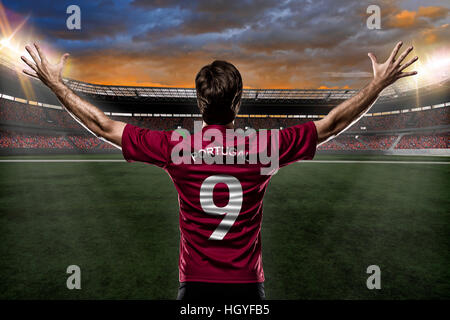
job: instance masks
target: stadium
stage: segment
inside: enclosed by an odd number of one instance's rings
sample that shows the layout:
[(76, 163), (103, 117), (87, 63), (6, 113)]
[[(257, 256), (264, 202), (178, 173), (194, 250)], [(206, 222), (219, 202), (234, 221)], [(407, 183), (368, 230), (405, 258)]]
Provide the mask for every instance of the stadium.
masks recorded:
[[(441, 79), (418, 87), (405, 82), (387, 88), (369, 112), (341, 135), (319, 147), (314, 161), (301, 162), (283, 169), (273, 178), (266, 198), (262, 234), (268, 299), (425, 299), (450, 297), (450, 227), (449, 204), (450, 102), (449, 79)], [(138, 163), (126, 164), (119, 150), (89, 133), (66, 112), (52, 93), (38, 81), (23, 77), (13, 64), (3, 61), (0, 65), (1, 180), (0, 251), (0, 298), (8, 299), (173, 299), (177, 286), (177, 254), (179, 241), (177, 195), (168, 176), (154, 167)], [(193, 120), (201, 120), (196, 104), (195, 89), (98, 85), (65, 79), (66, 84), (78, 94), (97, 106), (114, 119), (157, 130), (193, 129)], [(334, 107), (358, 91), (348, 89), (245, 89), (243, 95), (243, 102), (236, 127), (261, 129), (282, 128), (323, 117)], [(77, 263), (83, 270), (83, 290), (75, 292), (65, 289), (65, 267)], [(367, 290), (368, 265), (381, 266), (383, 283), (382, 290)], [(145, 197), (138, 196), (144, 189)]]
[[(338, 137), (320, 146), (317, 154), (344, 154), (348, 153), (390, 155), (449, 155), (449, 120), (450, 92), (448, 88), (450, 81), (446, 80), (417, 88), (406, 85), (387, 88), (375, 105), (363, 118)], [(117, 151), (114, 147), (90, 135), (65, 112), (55, 96), (39, 81), (31, 80), (30, 89), (36, 101), (28, 100), (21, 85), (25, 80), (18, 76), (21, 72), (5, 61), (2, 65), (2, 107), (0, 120), (3, 127), (1, 149), (3, 154), (58, 153), (71, 153), (92, 154)], [(107, 86), (91, 84), (73, 80), (66, 80), (66, 84), (77, 93), (117, 120), (157, 130), (171, 130), (183, 128), (193, 131), (193, 121), (201, 119), (197, 106), (195, 89), (183, 88)], [(354, 95), (357, 90), (333, 89), (278, 90), (274, 89), (244, 89), (242, 108), (236, 126), (243, 128), (268, 129), (282, 128), (324, 117), (333, 107)]]

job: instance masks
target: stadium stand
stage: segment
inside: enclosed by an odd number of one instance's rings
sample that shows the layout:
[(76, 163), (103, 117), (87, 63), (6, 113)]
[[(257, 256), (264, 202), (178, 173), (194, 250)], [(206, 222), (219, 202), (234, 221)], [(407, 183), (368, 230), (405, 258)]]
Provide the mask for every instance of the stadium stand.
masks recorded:
[[(450, 106), (436, 108), (431, 108), (385, 115), (380, 114), (368, 117), (364, 117), (343, 134), (330, 141), (319, 146), (318, 150), (346, 151), (351, 150), (378, 150), (399, 149), (425, 149), (434, 148), (443, 149), (450, 148), (448, 133), (434, 133), (418, 134), (414, 131), (421, 129), (433, 128), (437, 126), (449, 126)], [(113, 146), (87, 133), (66, 111), (37, 105), (30, 105), (26, 103), (3, 98), (0, 98), (0, 123), (12, 126), (13, 130), (2, 130), (1, 148), (22, 149), (75, 149), (85, 152), (101, 150), (110, 151), (117, 150)], [(193, 120), (201, 120), (197, 117), (137, 116), (112, 116), (113, 119), (156, 130), (171, 130), (181, 127), (193, 132)], [(291, 118), (276, 116), (263, 116), (238, 117), (235, 126), (243, 128), (266, 129), (277, 129), (291, 126), (319, 118)], [(60, 134), (38, 134), (22, 133), (14, 130), (14, 126), (53, 130), (57, 130)], [(404, 134), (395, 146), (393, 144), (400, 135), (394, 132), (402, 129)], [(376, 134), (383, 131), (394, 131), (393, 134)], [(412, 130), (405, 133), (404, 130)]]
[(115, 148), (112, 145), (108, 144), (97, 138), (92, 136), (78, 135), (70, 135), (66, 137), (79, 149), (84, 150), (91, 150), (99, 148), (104, 149), (111, 149)]
[(398, 136), (394, 135), (367, 135), (365, 136), (361, 136), (360, 139), (367, 145), (368, 149), (373, 150), (386, 150), (390, 148)]
[(73, 149), (73, 146), (62, 136), (50, 135), (32, 134), (28, 134), (7, 130), (0, 130), (0, 148), (21, 149)]
[(332, 150), (337, 151), (341, 150), (342, 151), (346, 149), (346, 146), (343, 145), (338, 142), (336, 138), (325, 143), (320, 145), (318, 148), (318, 150)]
[[(446, 107), (441, 108), (397, 114), (364, 117), (348, 130), (358, 129), (365, 126), (365, 131), (381, 131), (401, 129), (409, 129), (424, 128), (432, 126), (448, 125), (450, 121), (450, 108)], [(31, 105), (15, 101), (4, 99), (0, 99), (0, 121), (9, 121), (24, 124), (34, 124), (48, 128), (80, 129), (80, 125), (74, 121), (72, 117), (65, 111)], [(154, 129), (155, 130), (171, 130), (179, 126), (192, 131), (193, 127), (192, 118), (178, 117), (144, 117), (138, 116), (132, 117), (112, 116), (113, 119), (127, 122), (135, 125)], [(272, 129), (291, 126), (311, 120), (304, 118), (275, 118), (271, 117), (257, 118), (243, 118), (241, 117), (236, 120), (238, 127), (249, 127), (259, 129)]]
[(396, 146), (396, 149), (428, 149), (432, 148), (439, 149), (446, 149), (450, 148), (450, 132), (445, 134), (431, 134), (427, 135), (423, 134), (424, 135), (404, 135)]
[[(393, 86), (384, 91), (370, 112), (342, 134), (319, 146), (318, 151), (336, 152), (357, 151), (366, 152), (375, 151), (449, 149), (450, 109), (450, 94), (448, 90), (449, 80), (439, 83), (411, 89), (406, 86)], [(60, 106), (58, 100), (41, 82), (21, 75), (21, 71), (1, 59), (0, 64), (0, 126), (0, 149), (4, 154), (12, 150), (54, 150), (62, 152), (121, 152), (113, 146), (91, 135)], [(65, 79), (67, 85), (79, 95), (98, 106), (114, 119), (155, 130), (171, 130), (183, 127), (192, 133), (194, 129), (194, 120), (201, 120), (196, 105), (194, 88), (172, 88), (105, 86), (80, 82), (75, 80)], [(234, 123), (238, 128), (272, 129), (285, 128), (309, 121), (319, 119), (328, 113), (334, 106), (353, 95), (358, 90), (282, 89), (244, 89), (241, 113)], [(418, 106), (417, 96), (420, 96), (421, 106)]]
[(0, 121), (4, 121), (16, 123), (24, 125), (29, 124), (34, 124), (46, 128), (66, 128), (76, 129), (80, 126), (72, 119), (68, 113), (61, 110), (56, 110), (39, 106), (30, 105), (15, 101), (4, 99), (0, 99)]
[(0, 132), (0, 148), (4, 149), (8, 148), (13, 149), (62, 149), (60, 150), (68, 149), (91, 150), (99, 149), (102, 150), (115, 150), (115, 147), (93, 136), (81, 135), (48, 134), (41, 134), (29, 133), (13, 130), (6, 130), (2, 129)]
[(374, 117), (364, 117), (349, 129), (352, 130), (358, 130), (362, 127), (367, 128), (364, 130), (377, 131), (381, 131), (401, 129), (408, 129), (423, 128), (433, 126), (448, 125), (450, 121), (450, 112), (448, 107), (435, 109), (423, 110), (415, 112), (410, 112), (397, 114), (373, 116)]

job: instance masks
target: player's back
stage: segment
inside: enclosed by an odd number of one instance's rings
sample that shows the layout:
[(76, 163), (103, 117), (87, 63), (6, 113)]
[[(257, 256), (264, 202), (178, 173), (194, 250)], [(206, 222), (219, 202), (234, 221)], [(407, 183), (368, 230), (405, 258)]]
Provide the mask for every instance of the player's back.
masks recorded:
[(311, 159), (314, 155), (317, 138), (313, 121), (308, 123), (282, 130), (277, 130), (237, 132), (220, 125), (207, 126), (190, 136), (186, 131), (180, 133), (172, 131), (165, 132), (142, 129), (129, 125), (125, 128), (122, 143), (124, 157), (128, 160), (142, 161), (158, 165), (167, 171), (171, 177), (178, 192), (180, 209), (180, 256), (179, 260), (180, 282), (190, 281), (231, 283), (264, 282), (261, 252), (261, 226), (263, 206), (263, 198), (272, 175), (279, 167), (300, 159)]
[[(237, 134), (234, 139), (228, 134), (225, 126), (209, 126), (185, 140), (187, 155), (185, 163), (168, 165), (167, 170), (173, 180), (179, 195), (181, 240), (180, 247), (180, 281), (237, 282), (259, 282), (264, 281), (261, 257), (261, 243), (260, 232), (262, 216), (262, 200), (271, 176), (261, 174), (262, 166), (267, 167), (258, 160), (258, 133), (247, 132), (247, 136)], [(212, 141), (206, 138), (202, 139), (199, 135), (205, 136), (211, 130), (216, 130), (214, 137), (222, 136), (222, 141)], [(201, 141), (201, 146), (195, 146), (196, 140)]]

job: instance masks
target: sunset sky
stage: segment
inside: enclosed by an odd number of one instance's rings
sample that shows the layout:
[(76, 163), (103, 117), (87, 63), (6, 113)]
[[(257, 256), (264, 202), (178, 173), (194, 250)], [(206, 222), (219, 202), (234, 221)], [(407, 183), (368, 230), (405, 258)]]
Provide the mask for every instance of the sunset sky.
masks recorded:
[[(2, 37), (6, 38), (22, 22), (27, 20), (14, 37), (22, 39), (36, 39), (54, 56), (66, 52), (71, 54), (65, 76), (82, 81), (102, 84), (194, 87), (194, 78), (200, 68), (216, 59), (226, 60), (236, 65), (243, 77), (245, 88), (358, 88), (370, 79), (371, 66), (366, 52), (374, 52), (380, 60), (385, 59), (397, 41), (402, 40), (406, 45), (415, 44), (416, 54), (421, 57), (435, 51), (448, 51), (450, 35), (450, 2), (438, 0), (416, 1), (307, 0), (298, 1), (265, 0), (255, 1), (209, 0), (205, 1), (143, 0), (88, 0), (84, 1), (42, 0), (37, 1), (1, 0), (4, 14), (0, 15)], [(73, 31), (66, 29), (66, 7), (75, 3), (81, 7), (81, 31)], [(381, 30), (369, 30), (366, 26), (367, 8), (371, 3), (381, 7)], [(11, 29), (5, 28), (5, 18)]]

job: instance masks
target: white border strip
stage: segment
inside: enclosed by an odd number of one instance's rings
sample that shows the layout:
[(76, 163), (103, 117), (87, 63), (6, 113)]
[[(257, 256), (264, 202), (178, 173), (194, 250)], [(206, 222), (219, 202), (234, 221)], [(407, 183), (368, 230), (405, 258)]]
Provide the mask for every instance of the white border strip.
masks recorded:
[[(87, 163), (91, 162), (104, 163), (126, 162), (126, 160), (116, 159), (11, 159), (5, 160), (1, 159), (0, 163)], [(382, 164), (429, 164), (446, 165), (450, 165), (450, 161), (446, 162), (440, 161), (390, 161), (364, 160), (307, 160), (305, 161), (298, 161), (298, 163), (359, 163)]]
[(384, 164), (446, 164), (450, 164), (450, 160), (449, 162), (437, 161), (402, 161), (404, 160), (397, 161), (393, 160), (391, 161), (387, 161), (379, 160), (381, 161), (373, 160), (311, 160), (309, 161), (299, 161), (299, 163), (363, 163)]
[(112, 159), (10, 159), (6, 160), (0, 160), (0, 163), (67, 163), (65, 162), (74, 163), (97, 162), (126, 162), (126, 160)]

